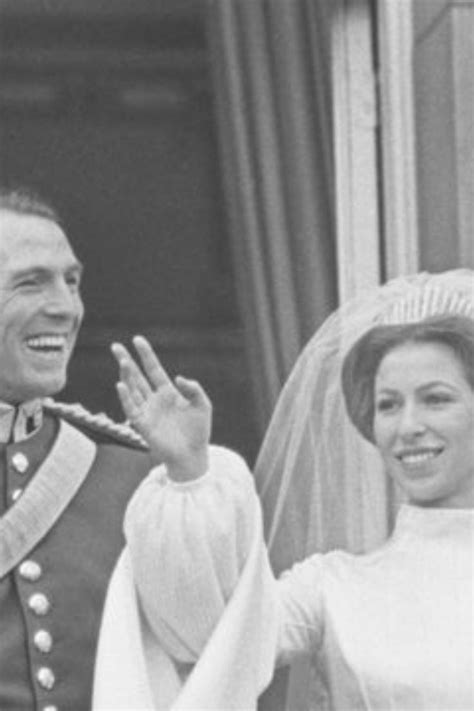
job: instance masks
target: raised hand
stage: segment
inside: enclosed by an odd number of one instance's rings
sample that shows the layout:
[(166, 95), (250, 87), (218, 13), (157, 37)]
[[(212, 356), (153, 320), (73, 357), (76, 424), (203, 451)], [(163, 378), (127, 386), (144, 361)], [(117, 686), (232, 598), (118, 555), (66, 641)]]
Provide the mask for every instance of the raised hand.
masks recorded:
[(207, 396), (198, 383), (179, 376), (173, 382), (167, 374), (148, 341), (143, 336), (137, 336), (132, 340), (139, 358), (140, 366), (124, 345), (115, 342), (110, 349), (118, 362), (120, 379), (116, 387), (126, 417), (138, 432), (142, 435), (149, 445), (152, 456), (156, 463), (166, 463), (170, 477), (181, 481), (196, 478), (206, 471), (208, 464), (208, 447), (210, 435), (212, 406)]

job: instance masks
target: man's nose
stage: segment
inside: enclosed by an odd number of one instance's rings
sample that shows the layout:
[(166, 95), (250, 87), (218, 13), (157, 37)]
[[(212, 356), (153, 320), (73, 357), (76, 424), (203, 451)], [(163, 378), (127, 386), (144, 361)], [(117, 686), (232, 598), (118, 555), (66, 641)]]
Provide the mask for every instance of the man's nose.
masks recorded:
[(58, 280), (51, 284), (47, 292), (44, 305), (44, 309), (49, 315), (69, 317), (78, 315), (82, 308), (82, 302), (77, 290), (72, 290), (69, 284), (64, 280)]

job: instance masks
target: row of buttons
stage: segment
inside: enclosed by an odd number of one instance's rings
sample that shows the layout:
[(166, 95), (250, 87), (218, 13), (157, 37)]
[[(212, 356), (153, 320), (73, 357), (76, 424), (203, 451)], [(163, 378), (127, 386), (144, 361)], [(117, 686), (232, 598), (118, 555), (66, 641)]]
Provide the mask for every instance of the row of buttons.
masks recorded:
[[(51, 607), (50, 601), (44, 593), (35, 592), (28, 597), (27, 605), (33, 614), (39, 617), (47, 615)], [(29, 582), (36, 582), (42, 577), (42, 569), (39, 563), (31, 559), (23, 561), (19, 566), (18, 573), (22, 579)], [(49, 654), (53, 647), (53, 637), (47, 629), (41, 628), (36, 631), (33, 636), (33, 644), (40, 654)], [(36, 679), (42, 688), (49, 691), (54, 688), (56, 681), (55, 675), (52, 669), (46, 666), (40, 666), (36, 672)], [(18, 474), (23, 475), (27, 473), (30, 464), (26, 454), (17, 451), (12, 457), (11, 462), (13, 468)], [(23, 489), (18, 487), (11, 492), (11, 499), (14, 503), (23, 493)], [(42, 711), (58, 711), (57, 706), (48, 704), (42, 708)]]
[[(11, 463), (16, 472), (20, 474), (26, 474), (29, 466), (29, 461), (25, 454), (21, 452), (17, 452), (12, 456)], [(11, 494), (11, 499), (14, 503), (22, 494), (24, 489), (19, 488), (15, 488)]]
[[(34, 592), (29, 597), (27, 603), (28, 607), (32, 613), (38, 617), (43, 617), (48, 614), (51, 608), (51, 604), (49, 599), (43, 592)], [(38, 581), (41, 577), (43, 572), (40, 564), (36, 560), (29, 559), (23, 561), (18, 568), (19, 575), (23, 580), (33, 583)], [(49, 654), (53, 647), (53, 638), (51, 634), (47, 629), (41, 628), (34, 633), (33, 642), (36, 649), (42, 654)], [(54, 688), (56, 681), (55, 675), (52, 669), (46, 666), (40, 666), (36, 672), (36, 678), (40, 686), (48, 692)], [(58, 711), (56, 706), (50, 705), (43, 707), (43, 711)]]

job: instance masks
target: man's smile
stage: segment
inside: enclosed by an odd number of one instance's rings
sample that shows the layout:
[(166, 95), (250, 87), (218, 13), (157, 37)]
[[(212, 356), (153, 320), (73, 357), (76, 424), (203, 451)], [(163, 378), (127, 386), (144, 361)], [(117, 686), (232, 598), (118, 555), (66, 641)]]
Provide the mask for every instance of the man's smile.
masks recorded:
[(33, 354), (49, 361), (55, 360), (69, 355), (71, 348), (71, 334), (47, 332), (32, 335), (27, 337), (24, 342), (28, 351)]

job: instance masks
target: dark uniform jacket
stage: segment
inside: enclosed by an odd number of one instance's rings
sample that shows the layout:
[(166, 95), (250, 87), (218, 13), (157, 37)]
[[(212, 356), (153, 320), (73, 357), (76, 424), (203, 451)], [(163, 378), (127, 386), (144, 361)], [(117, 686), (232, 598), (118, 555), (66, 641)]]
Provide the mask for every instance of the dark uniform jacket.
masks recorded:
[(151, 468), (148, 453), (121, 435), (95, 427), (94, 431), (69, 423), (57, 411), (45, 415), (41, 429), (20, 443), (0, 444), (0, 567), (0, 618), (0, 711), (87, 711), (90, 707), (95, 652), (105, 594), (111, 572), (124, 543), (122, 529), (124, 511), (133, 491)]

